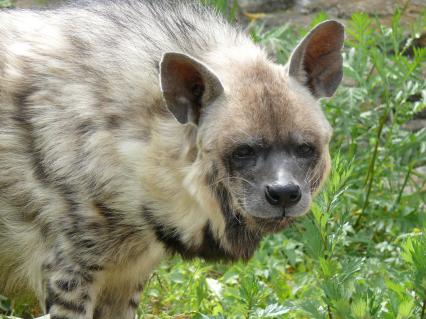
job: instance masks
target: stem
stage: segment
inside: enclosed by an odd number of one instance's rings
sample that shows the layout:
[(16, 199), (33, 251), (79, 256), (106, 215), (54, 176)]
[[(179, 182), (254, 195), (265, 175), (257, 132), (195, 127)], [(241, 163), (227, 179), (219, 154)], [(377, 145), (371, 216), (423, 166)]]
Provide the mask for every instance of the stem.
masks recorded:
[(374, 71), (375, 70), (375, 66), (373, 65), (367, 75), (365, 79), (365, 83), (369, 83), (368, 82)]
[(159, 285), (162, 290), (164, 290), (164, 287), (161, 280), (160, 275), (159, 277), (158, 273), (154, 273), (149, 280), (149, 283), (154, 276), (155, 276)]
[(333, 319), (333, 314), (332, 316), (331, 308), (329, 304), (327, 304), (328, 314), (329, 319)]
[(372, 188), (372, 185), (374, 180), (375, 166), (377, 158), (379, 145), (380, 145), (380, 139), (388, 114), (387, 110), (384, 115), (382, 117), (380, 121), (377, 133), (377, 138), (374, 149), (372, 158), (370, 162), (369, 168), (367, 174), (367, 178), (365, 182), (367, 185), (367, 191), (365, 199), (362, 210), (355, 223), (355, 227), (357, 227), (364, 213), (367, 208), (369, 203), (369, 199)]
[(426, 308), (426, 298), (423, 302), (422, 307), (421, 315), (420, 319), (424, 319)]
[(413, 168), (413, 166), (411, 163), (409, 166), (406, 174), (404, 180), (397, 197), (393, 206), (393, 209), (397, 209), (396, 208), (400, 201), (404, 190), (407, 184)]

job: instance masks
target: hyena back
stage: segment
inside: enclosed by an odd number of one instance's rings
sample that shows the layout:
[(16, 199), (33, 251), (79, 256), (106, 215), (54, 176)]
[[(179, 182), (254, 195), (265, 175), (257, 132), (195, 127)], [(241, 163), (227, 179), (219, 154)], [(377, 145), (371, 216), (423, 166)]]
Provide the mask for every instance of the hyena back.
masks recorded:
[(43, 11), (0, 11), (0, 293), (11, 294), (28, 290), (35, 293), (43, 308), (53, 318), (133, 318), (143, 286), (153, 268), (167, 255), (178, 252), (185, 258), (200, 257), (209, 260), (246, 260), (251, 257), (263, 235), (282, 229), (295, 217), (306, 213), (329, 168), (328, 145), (332, 131), (316, 100), (334, 93), (342, 77), (341, 49), (344, 35), (342, 24), (328, 20), (315, 28), (299, 43), (286, 66), (277, 65), (239, 29), (227, 23), (213, 11), (191, 2), (125, 0), (96, 2)]

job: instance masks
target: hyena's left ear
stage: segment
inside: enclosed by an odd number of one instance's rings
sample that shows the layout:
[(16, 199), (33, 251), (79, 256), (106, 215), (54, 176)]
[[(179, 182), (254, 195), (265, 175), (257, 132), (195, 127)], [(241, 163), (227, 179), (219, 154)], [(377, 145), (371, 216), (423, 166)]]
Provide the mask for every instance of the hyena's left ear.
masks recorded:
[(223, 93), (223, 86), (218, 78), (207, 66), (193, 58), (181, 53), (170, 52), (164, 54), (160, 63), (160, 83), (162, 92), (168, 108), (178, 121), (182, 124), (191, 123), (198, 124), (201, 108), (212, 102)]
[(334, 20), (329, 20), (319, 24), (309, 32), (294, 50), (287, 65), (288, 69), (289, 75), (295, 78), (301, 83), (309, 88), (312, 93), (316, 98), (332, 96), (336, 90), (342, 79), (343, 74), (342, 69), (342, 60), (341, 49), (343, 45), (344, 37), (344, 26), (340, 23)]

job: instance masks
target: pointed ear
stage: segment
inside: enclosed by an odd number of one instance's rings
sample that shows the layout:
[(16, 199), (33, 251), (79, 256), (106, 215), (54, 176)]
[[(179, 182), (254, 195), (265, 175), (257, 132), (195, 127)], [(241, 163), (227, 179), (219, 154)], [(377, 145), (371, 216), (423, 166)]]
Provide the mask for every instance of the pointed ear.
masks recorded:
[(205, 65), (201, 62), (184, 54), (178, 53), (170, 52), (164, 54), (160, 63), (160, 83), (162, 92), (168, 108), (178, 121), (182, 124), (190, 122), (198, 125), (201, 109), (212, 102), (223, 93), (223, 88), (221, 83), (217, 76)]
[(340, 83), (343, 75), (341, 49), (343, 45), (344, 37), (344, 26), (338, 22), (333, 20), (329, 20), (319, 24), (309, 32), (293, 51), (288, 64), (289, 75), (295, 78), (301, 83), (309, 88), (312, 93), (316, 98), (332, 96)]

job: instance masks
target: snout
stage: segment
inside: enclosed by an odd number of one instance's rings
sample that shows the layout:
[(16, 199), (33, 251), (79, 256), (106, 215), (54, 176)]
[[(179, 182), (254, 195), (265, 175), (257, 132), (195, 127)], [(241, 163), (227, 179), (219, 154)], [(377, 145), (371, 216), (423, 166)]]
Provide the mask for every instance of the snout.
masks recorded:
[(287, 184), (276, 184), (266, 185), (264, 191), (267, 202), (273, 206), (285, 208), (289, 208), (297, 204), (300, 200), (302, 196), (302, 192), (300, 186), (292, 183)]
[[(267, 183), (263, 183), (257, 187), (246, 187), (244, 195), (240, 202), (244, 211), (251, 216), (260, 218), (264, 220), (273, 220), (282, 219), (285, 217), (296, 217), (304, 215), (309, 209), (312, 197), (306, 184), (299, 184), (294, 178), (290, 181), (277, 181), (277, 180)], [(254, 186), (252, 184), (248, 186)]]

